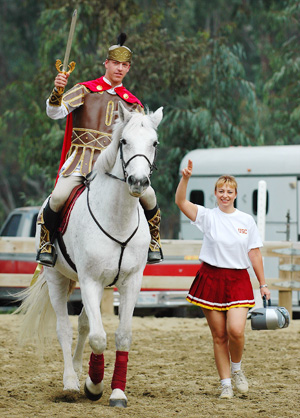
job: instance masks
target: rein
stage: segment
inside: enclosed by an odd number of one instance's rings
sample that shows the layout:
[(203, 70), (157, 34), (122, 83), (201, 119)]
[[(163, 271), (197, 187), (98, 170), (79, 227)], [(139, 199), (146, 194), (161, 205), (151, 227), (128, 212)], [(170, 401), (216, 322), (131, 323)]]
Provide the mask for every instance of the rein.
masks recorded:
[(106, 231), (104, 229), (100, 224), (94, 215), (91, 209), (89, 201), (90, 184), (90, 180), (85, 180), (85, 184), (87, 188), (87, 205), (91, 216), (96, 224), (104, 234), (112, 240), (117, 243), (121, 246), (121, 251), (118, 266), (118, 272), (115, 278), (111, 284), (110, 283), (109, 287), (114, 286), (117, 281), (119, 277), (124, 251), (127, 245), (134, 236), (139, 228), (140, 220), (139, 208), (137, 208), (138, 214), (138, 224), (134, 231), (133, 232), (127, 240), (122, 242), (112, 236)]

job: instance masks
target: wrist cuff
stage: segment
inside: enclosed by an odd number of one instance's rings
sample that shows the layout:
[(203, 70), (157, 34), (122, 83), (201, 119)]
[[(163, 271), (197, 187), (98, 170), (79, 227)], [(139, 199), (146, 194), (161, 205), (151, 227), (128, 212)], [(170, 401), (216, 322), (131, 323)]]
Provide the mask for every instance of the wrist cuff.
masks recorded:
[(54, 88), (49, 98), (49, 105), (54, 106), (56, 107), (61, 106), (62, 98), (62, 94), (59, 93), (56, 88)]

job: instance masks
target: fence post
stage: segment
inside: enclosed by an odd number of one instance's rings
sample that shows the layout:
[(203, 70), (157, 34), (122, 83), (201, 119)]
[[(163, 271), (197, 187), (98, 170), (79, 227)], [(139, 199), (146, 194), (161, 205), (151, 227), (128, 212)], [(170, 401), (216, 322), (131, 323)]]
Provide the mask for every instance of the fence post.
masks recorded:
[[(290, 315), (291, 320), (292, 318), (292, 290), (288, 288), (284, 289), (279, 289), (278, 292), (278, 302), (279, 306), (281, 306), (285, 307), (288, 311)], [(282, 281), (291, 281), (292, 279), (292, 271), (287, 271), (280, 268), (280, 266), (287, 262), (288, 264), (292, 265), (292, 256), (291, 254), (288, 258), (288, 263), (286, 258), (280, 258), (279, 261), (279, 279), (282, 279)]]
[(278, 302), (279, 300), (279, 306), (285, 307), (288, 311), (290, 315), (291, 320), (292, 318), (292, 291), (289, 289), (285, 289), (283, 290), (279, 290), (279, 297)]

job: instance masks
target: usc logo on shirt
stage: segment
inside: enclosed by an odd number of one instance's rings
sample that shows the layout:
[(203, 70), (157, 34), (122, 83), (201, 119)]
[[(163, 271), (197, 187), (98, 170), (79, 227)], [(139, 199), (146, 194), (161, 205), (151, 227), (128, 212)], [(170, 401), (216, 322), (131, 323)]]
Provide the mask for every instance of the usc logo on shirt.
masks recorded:
[(247, 234), (247, 229), (238, 228), (238, 232), (241, 234)]

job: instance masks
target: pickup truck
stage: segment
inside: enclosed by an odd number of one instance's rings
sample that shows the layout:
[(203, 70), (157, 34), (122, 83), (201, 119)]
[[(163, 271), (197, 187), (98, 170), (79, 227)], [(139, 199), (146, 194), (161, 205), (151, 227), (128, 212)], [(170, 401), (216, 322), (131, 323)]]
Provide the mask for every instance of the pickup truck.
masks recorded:
[[(0, 237), (29, 237), (33, 238), (35, 236), (36, 226), (36, 222), (39, 210), (39, 207), (22, 207), (15, 209), (10, 213), (0, 230)], [(33, 273), (36, 267), (35, 254), (21, 253), (0, 253), (0, 273), (7, 273), (28, 274)]]
[[(186, 260), (182, 257), (165, 257), (164, 261), (158, 264), (150, 265), (145, 266), (143, 284), (136, 306), (134, 314), (142, 316), (148, 315), (163, 316), (202, 316), (201, 310), (188, 303), (185, 298), (191, 282), (199, 267), (199, 260)], [(39, 207), (23, 207), (14, 209), (9, 215), (0, 230), (0, 237), (35, 237), (36, 223)], [(8, 253), (0, 252), (0, 274), (33, 274), (37, 265), (35, 258), (35, 253)], [(22, 289), (19, 285), (9, 284), (9, 286), (3, 286), (0, 282), (0, 305), (4, 303), (14, 302), (14, 294)], [(70, 299), (69, 310), (73, 313), (77, 313), (81, 308), (81, 298), (80, 289), (76, 288)], [(114, 296), (114, 310), (117, 314), (119, 303), (119, 293), (115, 287)], [(183, 281), (184, 285), (180, 285)], [(163, 286), (161, 280), (163, 280)]]
[[(9, 284), (5, 279), (3, 284), (0, 280), (0, 305), (4, 310), (8, 309), (16, 304), (16, 294), (24, 288), (24, 283), (30, 282), (28, 278), (16, 279), (17, 275), (33, 275), (37, 265), (35, 252), (30, 253), (6, 252), (0, 252), (0, 274), (9, 276), (4, 277), (11, 277)], [(40, 207), (34, 206), (32, 207), (22, 207), (14, 209), (8, 216), (0, 230), (0, 238), (9, 237), (31, 238), (34, 239), (36, 230), (36, 222)], [(82, 307), (81, 300), (80, 290), (78, 287), (71, 296), (68, 309), (70, 313), (79, 313)]]

